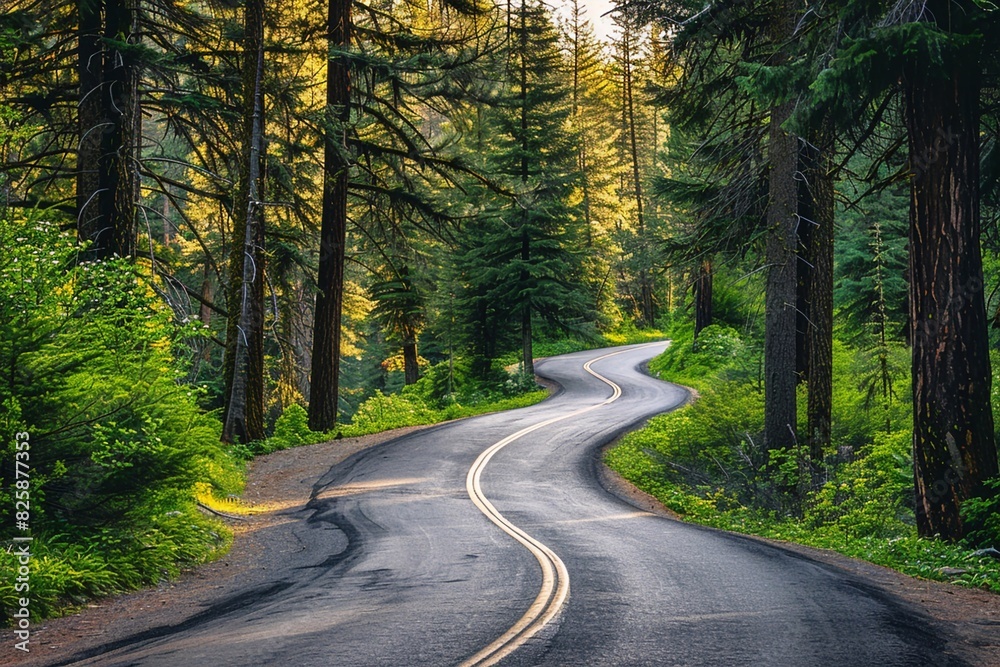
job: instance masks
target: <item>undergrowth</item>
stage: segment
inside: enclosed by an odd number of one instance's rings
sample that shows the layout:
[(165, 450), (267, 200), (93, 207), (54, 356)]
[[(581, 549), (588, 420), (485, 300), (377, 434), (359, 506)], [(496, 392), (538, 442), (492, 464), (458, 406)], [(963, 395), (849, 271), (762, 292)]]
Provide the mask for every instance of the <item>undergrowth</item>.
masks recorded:
[[(604, 459), (615, 471), (689, 521), (723, 529), (829, 549), (927, 579), (944, 580), (1000, 592), (1000, 568), (996, 559), (976, 551), (982, 547), (1000, 547), (1000, 498), (970, 500), (965, 507), (967, 520), (977, 527), (964, 545), (917, 537), (913, 511), (913, 479), (908, 418), (909, 400), (904, 390), (882, 397), (867, 390), (866, 355), (839, 343), (835, 346), (834, 434), (817, 477), (800, 478), (805, 451), (764, 451), (760, 444), (763, 427), (763, 397), (758, 376), (759, 350), (736, 331), (719, 325), (703, 331), (695, 344), (691, 329), (675, 331), (673, 346), (649, 364), (651, 371), (665, 379), (696, 387), (700, 399), (679, 411), (655, 417), (642, 429), (628, 435)], [(895, 377), (896, 387), (906, 387), (909, 378)], [(1000, 480), (992, 483), (1000, 491)]]
[(121, 259), (95, 263), (79, 262), (76, 236), (43, 219), (0, 217), (0, 498), (0, 540), (31, 536), (29, 576), (17, 582), (19, 567), (15, 551), (0, 550), (0, 625), (10, 621), (21, 599), (29, 599), (31, 618), (37, 621), (95, 597), (167, 580), (186, 566), (210, 560), (225, 551), (231, 538), (226, 527), (198, 511), (194, 490), (201, 484), (222, 494), (240, 492), (243, 483), (242, 466), (219, 443), (220, 427), (217, 417), (200, 409), (198, 390), (181, 382), (186, 370), (173, 349), (176, 340), (201, 334), (175, 318), (156, 296), (156, 287), (141, 268)]

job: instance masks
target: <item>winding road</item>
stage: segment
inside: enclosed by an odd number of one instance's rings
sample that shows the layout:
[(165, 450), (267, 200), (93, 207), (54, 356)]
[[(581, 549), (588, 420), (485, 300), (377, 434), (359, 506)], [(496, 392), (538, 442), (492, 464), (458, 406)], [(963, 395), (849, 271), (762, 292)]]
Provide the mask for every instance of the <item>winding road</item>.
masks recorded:
[(638, 509), (604, 490), (598, 480), (599, 448), (649, 417), (685, 403), (687, 391), (644, 375), (640, 367), (666, 345), (662, 343), (571, 354), (538, 361), (537, 372), (563, 388), (550, 399), (533, 407), (458, 421), (423, 430), (362, 452), (331, 468), (315, 485), (309, 506), (287, 516), (302, 547), (273, 571), (272, 583), (228, 596), (181, 625), (149, 632), (103, 648), (100, 654), (71, 664), (166, 666), (443, 666), (530, 665), (825, 666), (960, 665), (918, 612), (845, 573), (799, 555), (755, 541), (670, 520)]

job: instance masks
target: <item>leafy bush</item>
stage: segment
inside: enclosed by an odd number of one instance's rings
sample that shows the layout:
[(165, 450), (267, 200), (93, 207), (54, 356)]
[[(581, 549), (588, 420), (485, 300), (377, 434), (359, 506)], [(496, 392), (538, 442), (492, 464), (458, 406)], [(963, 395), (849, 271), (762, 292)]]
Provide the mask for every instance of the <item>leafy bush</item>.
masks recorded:
[[(5, 408), (0, 424), (2, 458), (0, 512), (2, 538), (11, 534), (14, 431), (30, 434), (31, 525), (36, 555), (32, 594), (41, 609), (51, 611), (61, 602), (159, 580), (185, 563), (196, 562), (217, 553), (227, 539), (224, 528), (200, 516), (193, 507), (194, 486), (200, 483), (229, 492), (239, 491), (243, 481), (237, 463), (220, 447), (218, 419), (199, 410), (196, 390), (177, 381), (185, 372), (171, 352), (174, 338), (195, 334), (178, 327), (143, 274), (124, 259), (78, 265), (75, 239), (48, 222), (0, 218), (0, 402)], [(0, 585), (0, 605), (10, 605), (12, 590)], [(4, 558), (2, 581), (9, 582), (10, 559)]]
[(652, 451), (689, 469), (699, 471), (698, 478), (704, 482), (728, 476), (734, 465), (748, 456), (763, 427), (763, 397), (755, 391), (742, 385), (727, 383), (716, 390), (710, 389), (701, 394), (698, 400), (683, 410), (651, 418), (646, 428), (625, 436), (625, 442), (635, 441), (642, 449)]
[(822, 486), (810, 499), (806, 520), (815, 527), (828, 526), (843, 532), (846, 537), (902, 537), (912, 533), (914, 523), (912, 507), (913, 486), (910, 431), (899, 431), (891, 433), (876, 433), (872, 443), (859, 451), (857, 459), (839, 467), (833, 479)]
[[(833, 349), (834, 354), (832, 440), (841, 447), (860, 448), (869, 443), (876, 432), (890, 433), (910, 427), (911, 417), (908, 352), (903, 346), (887, 346), (882, 350), (874, 352), (850, 348), (835, 339)], [(881, 367), (882, 354), (885, 358), (885, 377), (882, 377)]]
[(693, 337), (693, 328), (686, 326), (676, 326), (672, 332), (672, 343), (663, 353), (650, 362), (649, 369), (663, 379), (693, 386), (701, 390), (713, 378), (722, 377), (727, 370), (738, 373), (753, 356), (751, 348), (736, 329), (723, 325), (711, 325), (700, 332), (696, 341)]
[[(967, 546), (917, 538), (912, 506), (913, 490), (908, 380), (897, 358), (878, 358), (835, 342), (833, 441), (820, 471), (827, 479), (814, 492), (800, 487), (800, 476), (806, 469), (803, 448), (765, 452), (759, 447), (763, 420), (763, 398), (752, 378), (738, 373), (756, 353), (752, 344), (740, 345), (726, 328), (710, 332), (700, 350), (690, 341), (690, 328), (674, 327), (674, 345), (649, 365), (665, 379), (697, 385), (702, 396), (681, 411), (652, 418), (644, 429), (631, 433), (606, 454), (606, 464), (690, 521), (719, 528), (828, 548), (917, 576), (951, 580), (1000, 592), (1000, 573), (993, 558), (971, 554), (969, 546), (995, 546), (1000, 540), (1000, 480), (991, 481), (982, 497), (965, 502), (963, 513), (971, 531)], [(893, 392), (883, 392), (881, 382), (886, 376), (893, 385)], [(964, 573), (948, 578), (942, 568), (958, 568)], [(898, 356), (900, 350), (887, 346), (882, 352)]]
[(408, 426), (435, 423), (435, 411), (418, 400), (402, 394), (389, 395), (377, 394), (362, 403), (354, 415), (351, 424), (342, 429), (343, 436), (347, 436), (378, 432)]
[(968, 530), (967, 541), (972, 547), (989, 547), (1000, 548), (1000, 478), (993, 478), (985, 483), (984, 491), (980, 496), (966, 501), (962, 508), (962, 514)]
[(284, 410), (281, 416), (275, 421), (274, 432), (268, 440), (267, 451), (275, 451), (297, 446), (316, 443), (324, 440), (324, 434), (313, 431), (308, 427), (308, 413), (301, 405), (293, 404)]

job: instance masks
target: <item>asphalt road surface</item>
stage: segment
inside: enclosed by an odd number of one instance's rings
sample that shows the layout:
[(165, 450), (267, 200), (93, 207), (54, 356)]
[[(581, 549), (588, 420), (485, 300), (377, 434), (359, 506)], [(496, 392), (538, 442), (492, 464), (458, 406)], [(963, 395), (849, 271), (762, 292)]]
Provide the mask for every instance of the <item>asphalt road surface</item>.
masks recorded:
[(538, 362), (537, 373), (558, 382), (563, 390), (543, 403), (526, 409), (468, 419), (421, 431), (362, 452), (333, 467), (315, 486), (307, 509), (290, 515), (300, 545), (275, 571), (273, 582), (222, 600), (179, 626), (155, 629), (107, 647), (82, 664), (164, 666), (287, 666), (528, 665), (827, 666), (956, 665), (943, 654), (944, 642), (913, 610), (844, 573), (792, 553), (740, 537), (687, 525), (641, 511), (603, 490), (597, 476), (599, 447), (650, 417), (687, 401), (686, 391), (643, 375), (640, 367), (665, 346), (658, 344), (570, 354)]

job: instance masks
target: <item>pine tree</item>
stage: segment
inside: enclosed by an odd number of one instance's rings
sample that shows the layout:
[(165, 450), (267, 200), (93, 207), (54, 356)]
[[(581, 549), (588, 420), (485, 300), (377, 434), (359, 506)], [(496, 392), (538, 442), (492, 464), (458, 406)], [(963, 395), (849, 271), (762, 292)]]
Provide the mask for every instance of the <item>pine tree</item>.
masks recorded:
[(460, 177), (476, 178), (468, 168), (444, 153), (434, 140), (439, 124), (452, 114), (461, 101), (475, 94), (480, 58), (477, 41), (482, 36), (478, 18), (483, 11), (477, 3), (454, 0), (436, 6), (423, 3), (402, 3), (387, 15), (381, 7), (350, 0), (330, 0), (328, 19), (327, 115), (321, 122), (324, 151), (324, 203), (319, 258), (310, 397), (310, 428), (329, 431), (336, 422), (339, 387), (339, 344), (344, 293), (343, 277), (350, 221), (364, 234), (375, 236), (374, 227), (394, 228), (404, 218), (425, 233), (442, 235), (441, 227), (453, 222), (446, 209), (438, 205), (427, 184), (432, 181), (454, 185)]
[(242, 164), (236, 202), (234, 236), (238, 240), (232, 247), (229, 265), (229, 313), (225, 375), (227, 382), (222, 441), (229, 443), (259, 440), (265, 437), (264, 410), (264, 214), (262, 184), (262, 164), (264, 160), (264, 0), (248, 0), (245, 7), (243, 57), (243, 96), (246, 111), (243, 120), (243, 141)]
[[(765, 368), (765, 411), (764, 444), (767, 449), (787, 449), (796, 445), (796, 349), (795, 342), (796, 320), (796, 300), (797, 196), (798, 139), (783, 127), (792, 114), (794, 100), (786, 97), (773, 103), (770, 114), (768, 148), (769, 175), (768, 232), (765, 262), (768, 268), (766, 295), (764, 364)], [(793, 4), (787, 0), (778, 0), (773, 3), (772, 41), (778, 45), (774, 63), (781, 66), (789, 57), (787, 44), (792, 38), (796, 19)]]
[(621, 263), (622, 250), (616, 241), (615, 229), (622, 214), (622, 205), (618, 191), (619, 176), (623, 168), (615, 149), (621, 132), (615, 110), (618, 106), (621, 95), (616, 88), (613, 70), (578, 0), (570, 4), (570, 18), (562, 27), (569, 54), (569, 66), (572, 78), (573, 102), (572, 124), (578, 139), (577, 170), (579, 174), (579, 192), (572, 201), (579, 199), (583, 217), (584, 242), (587, 249), (586, 280), (592, 291), (594, 308), (603, 315), (605, 320), (617, 321), (618, 315), (611, 275), (616, 265)]
[(570, 239), (579, 240), (579, 210), (569, 202), (580, 175), (575, 166), (579, 148), (571, 127), (572, 95), (554, 27), (545, 7), (532, 0), (522, 0), (513, 20), (515, 48), (509, 59), (512, 82), (492, 110), (485, 112), (483, 134), (491, 139), (485, 169), (511, 193), (508, 197), (490, 199), (491, 206), (482, 210), (467, 239), (462, 266), (468, 286), (463, 300), (475, 324), (473, 334), (484, 337), (477, 354), (491, 359), (500, 340), (489, 330), (510, 331), (511, 323), (501, 321), (508, 314), (517, 319), (523, 373), (533, 377), (533, 328), (536, 315), (552, 323), (563, 323), (584, 311), (585, 298), (580, 288), (581, 262), (568, 248)]
[(418, 335), (424, 321), (424, 302), (413, 281), (409, 268), (404, 264), (398, 268), (390, 279), (375, 283), (369, 290), (375, 305), (372, 314), (382, 326), (384, 332), (401, 345), (403, 357), (404, 382), (408, 385), (416, 383), (419, 377)]
[(980, 244), (980, 63), (979, 31), (984, 19), (977, 3), (930, 0), (914, 27), (918, 33), (916, 51), (903, 68), (903, 103), (913, 177), (910, 216), (910, 325), (913, 356), (914, 450), (918, 532), (957, 540), (965, 534), (960, 508), (965, 500), (984, 491), (983, 482), (999, 472), (990, 394), (991, 380)]
[[(330, 55), (327, 67), (327, 104), (329, 115), (324, 137), (324, 167), (322, 221), (315, 315), (309, 414), (310, 429), (321, 431), (330, 430), (337, 419), (339, 381), (341, 322), (343, 306), (343, 283), (348, 214), (348, 169), (350, 162), (347, 155), (346, 134), (351, 112), (351, 82), (347, 55)], [(350, 48), (352, 37), (351, 0), (328, 0), (328, 37), (331, 49), (344, 50)]]
[[(997, 40), (993, 10), (974, 2), (935, 1), (913, 5), (843, 1), (838, 15), (851, 18), (850, 39), (841, 40), (829, 67), (819, 74), (803, 107), (806, 115), (826, 112), (841, 125), (867, 121), (856, 144), (873, 143), (872, 135), (897, 101), (902, 107), (903, 125), (900, 142), (908, 146), (911, 191), (909, 237), (909, 309), (914, 410), (913, 447), (918, 532), (956, 540), (964, 534), (960, 504), (983, 490), (984, 481), (998, 472), (997, 454), (990, 400), (990, 376), (980, 243), (980, 102), (983, 71), (996, 75), (996, 63), (985, 57), (980, 45)], [(893, 154), (891, 148), (879, 157), (884, 162)]]

